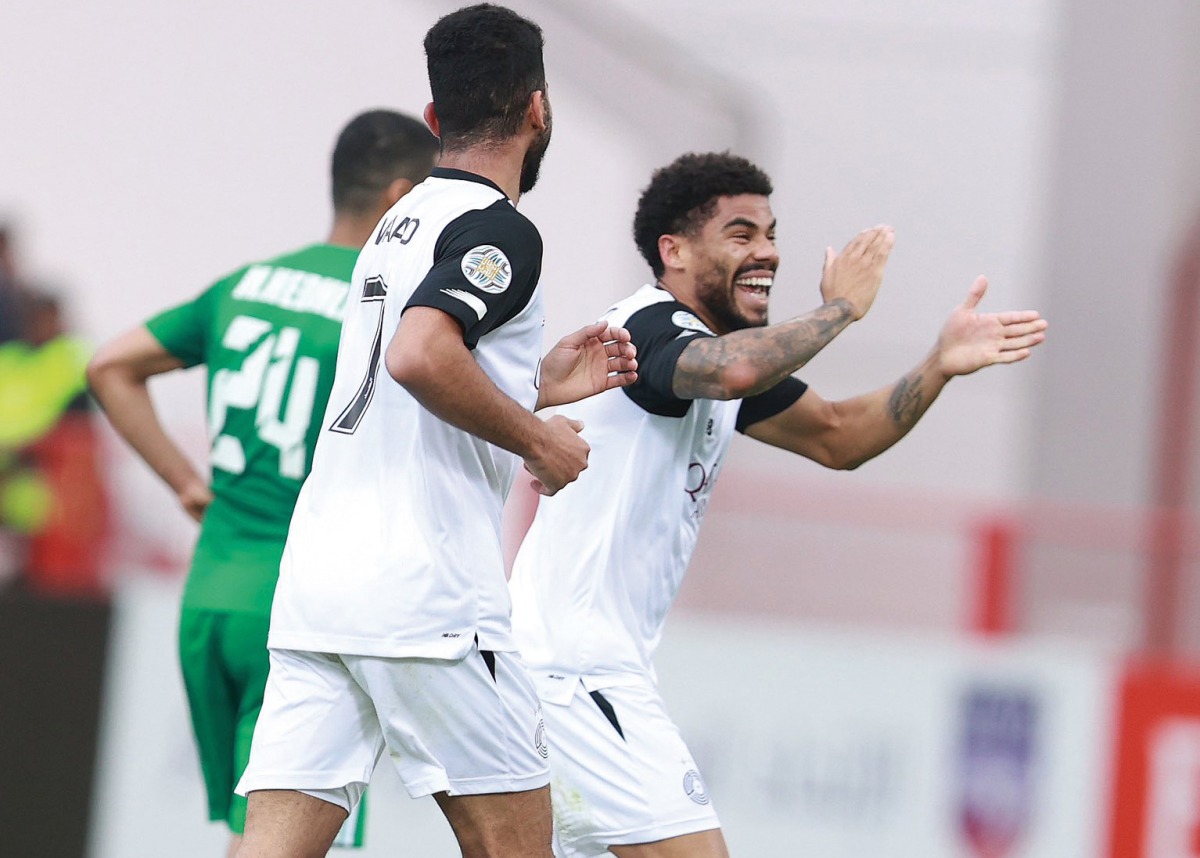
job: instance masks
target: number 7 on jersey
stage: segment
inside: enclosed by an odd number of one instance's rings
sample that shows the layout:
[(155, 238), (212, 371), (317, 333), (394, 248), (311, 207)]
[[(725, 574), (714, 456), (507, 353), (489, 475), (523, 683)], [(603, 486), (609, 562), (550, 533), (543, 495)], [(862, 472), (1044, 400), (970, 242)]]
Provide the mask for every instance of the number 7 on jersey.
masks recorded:
[(365, 281), (361, 301), (379, 303), (378, 319), (366, 374), (354, 397), (329, 428), (331, 431), (353, 435), (373, 397), (376, 385), (376, 378), (382, 350), (382, 341), (384, 310), (383, 302), (387, 294), (387, 286), (379, 276), (372, 276)]

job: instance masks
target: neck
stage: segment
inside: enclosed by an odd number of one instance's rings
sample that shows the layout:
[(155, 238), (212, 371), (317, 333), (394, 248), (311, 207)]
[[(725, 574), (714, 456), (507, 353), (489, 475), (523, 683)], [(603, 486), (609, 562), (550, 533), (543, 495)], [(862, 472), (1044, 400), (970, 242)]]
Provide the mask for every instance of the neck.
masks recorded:
[(526, 150), (516, 138), (500, 145), (475, 146), (443, 152), (437, 166), (471, 172), (484, 177), (495, 183), (515, 205), (520, 198), (520, 178)]
[(372, 214), (366, 215), (336, 214), (326, 242), (332, 245), (356, 249), (361, 249), (371, 236), (379, 220), (380, 215)]

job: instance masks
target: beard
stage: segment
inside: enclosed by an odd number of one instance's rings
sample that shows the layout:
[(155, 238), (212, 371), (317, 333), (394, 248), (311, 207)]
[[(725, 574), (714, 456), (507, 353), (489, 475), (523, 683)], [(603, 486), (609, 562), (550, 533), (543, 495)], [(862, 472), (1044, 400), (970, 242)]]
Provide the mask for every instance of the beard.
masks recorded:
[(547, 100), (546, 105), (546, 127), (538, 138), (526, 153), (522, 165), (519, 183), (519, 193), (524, 194), (533, 189), (539, 177), (540, 168), (550, 142), (552, 130), (552, 119)]
[(697, 277), (697, 285), (696, 294), (708, 312), (724, 330), (715, 333), (726, 333), (753, 327), (766, 326), (768, 322), (765, 316), (761, 320), (748, 318), (737, 306), (735, 297), (736, 289), (734, 282), (745, 271), (763, 267), (759, 265), (748, 266), (732, 275), (729, 268), (719, 262), (712, 261), (709, 268)]

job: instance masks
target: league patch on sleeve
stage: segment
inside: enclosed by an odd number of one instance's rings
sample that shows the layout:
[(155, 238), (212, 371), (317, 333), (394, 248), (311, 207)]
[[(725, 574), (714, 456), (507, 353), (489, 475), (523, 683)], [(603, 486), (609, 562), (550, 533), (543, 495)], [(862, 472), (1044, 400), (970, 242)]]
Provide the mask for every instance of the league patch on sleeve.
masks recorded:
[(671, 318), (671, 322), (678, 327), (693, 331), (702, 332), (715, 336), (715, 334), (695, 315), (685, 310), (679, 310), (674, 313)]
[(496, 294), (504, 292), (509, 286), (512, 280), (512, 267), (506, 255), (500, 249), (490, 245), (481, 245), (473, 248), (464, 255), (461, 264), (461, 272), (471, 284), (487, 293)]

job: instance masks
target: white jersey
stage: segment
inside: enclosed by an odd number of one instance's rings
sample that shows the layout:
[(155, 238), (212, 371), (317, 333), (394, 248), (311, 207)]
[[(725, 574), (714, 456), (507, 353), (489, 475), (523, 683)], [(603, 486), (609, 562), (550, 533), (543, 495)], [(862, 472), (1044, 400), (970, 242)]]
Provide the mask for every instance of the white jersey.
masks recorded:
[(533, 524), (517, 555), (511, 581), (514, 633), (525, 663), (536, 672), (544, 699), (554, 701), (557, 686), (568, 700), (579, 677), (591, 690), (621, 683), (651, 671), (651, 659), (697, 540), (699, 527), (734, 431), (783, 410), (801, 395), (805, 385), (793, 379), (759, 396), (742, 401), (686, 400), (674, 396), (671, 381), (678, 356), (694, 338), (714, 336), (698, 317), (666, 291), (648, 284), (609, 310), (604, 319), (628, 328), (638, 351), (639, 381), (629, 388), (613, 390), (571, 406), (570, 415), (585, 422), (584, 434), (591, 447), (588, 470), (554, 497), (541, 499)]
[(474, 174), (440, 168), (390, 209), (358, 257), (343, 326), (333, 387), (309, 478), (302, 488), (291, 523), (273, 606), (269, 644), (270, 648), (391, 657), (462, 658), (477, 639), (482, 650), (513, 650), (501, 544), (501, 511), (520, 459), (435, 417), (388, 375), (381, 358), (406, 306), (432, 306), (451, 314), (462, 324), (464, 340), (483, 370), (504, 393), (532, 410), (536, 402), (535, 376), (542, 349), (543, 314), (538, 285), (542, 247), (536, 228), (514, 209), (498, 186)]

